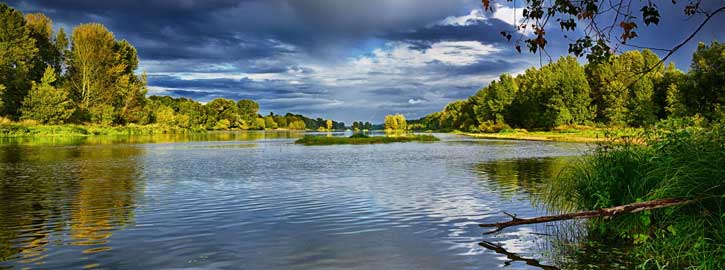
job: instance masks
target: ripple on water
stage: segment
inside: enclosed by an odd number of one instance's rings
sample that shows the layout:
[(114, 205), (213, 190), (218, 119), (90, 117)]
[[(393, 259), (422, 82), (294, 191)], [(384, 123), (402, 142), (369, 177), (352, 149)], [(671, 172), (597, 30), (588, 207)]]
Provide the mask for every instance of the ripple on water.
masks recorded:
[[(537, 237), (530, 233), (536, 227), (526, 227), (490, 238), (482, 238), (477, 223), (501, 220), (500, 212), (504, 210), (524, 215), (533, 215), (544, 211), (531, 201), (554, 161), (519, 160), (524, 157), (567, 156), (578, 152), (560, 145), (526, 142), (484, 142), (447, 136), (442, 143), (315, 147), (295, 146), (290, 138), (206, 143), (194, 142), (167, 144), (80, 146), (75, 147), (0, 149), (0, 173), (13, 177), (0, 179), (0, 199), (8, 203), (0, 206), (0, 244), (4, 252), (0, 267), (97, 268), (137, 269), (158, 268), (198, 269), (226, 269), (242, 267), (257, 269), (490, 269), (501, 267), (502, 257), (478, 246), (482, 239), (494, 240), (508, 248), (527, 254), (535, 254)], [(7, 158), (10, 153), (21, 157)]]

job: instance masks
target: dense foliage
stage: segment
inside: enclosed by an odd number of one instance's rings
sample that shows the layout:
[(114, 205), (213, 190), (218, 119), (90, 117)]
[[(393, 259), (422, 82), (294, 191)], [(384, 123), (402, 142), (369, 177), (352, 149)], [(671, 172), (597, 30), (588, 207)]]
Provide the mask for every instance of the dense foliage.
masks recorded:
[(725, 100), (725, 74), (722, 67), (725, 57), (725, 45), (714, 41), (709, 46), (701, 43), (694, 55), (690, 70), (687, 74), (676, 69), (672, 63), (666, 67), (660, 63), (660, 58), (650, 50), (632, 51), (610, 57), (608, 61), (581, 66), (574, 57), (564, 57), (540, 68), (531, 68), (517, 76), (503, 75), (466, 100), (461, 100), (448, 104), (443, 111), (433, 113), (413, 122), (415, 129), (458, 130), (474, 132), (496, 132), (514, 127), (536, 130), (549, 130), (562, 125), (580, 125), (622, 127), (648, 127), (662, 119), (700, 115), (711, 121), (721, 119), (723, 115), (722, 105)]
[(43, 124), (64, 124), (73, 123), (108, 126), (135, 124), (141, 125), (158, 124), (165, 127), (200, 130), (252, 129), (275, 129), (280, 128), (297, 130), (312, 129), (345, 129), (344, 123), (319, 118), (314, 119), (294, 114), (260, 116), (258, 104), (251, 100), (233, 100), (218, 98), (204, 104), (190, 99), (154, 96), (147, 98), (146, 74), (136, 75), (139, 60), (136, 49), (126, 40), (118, 40), (104, 25), (95, 23), (78, 25), (73, 29), (70, 41), (62, 27), (54, 34), (51, 18), (39, 13), (26, 15), (4, 4), (0, 4), (0, 54), (0, 118), (35, 122)]
[(384, 125), (385, 129), (388, 130), (407, 130), (408, 128), (406, 118), (401, 114), (397, 114), (393, 115), (389, 115), (385, 116)]

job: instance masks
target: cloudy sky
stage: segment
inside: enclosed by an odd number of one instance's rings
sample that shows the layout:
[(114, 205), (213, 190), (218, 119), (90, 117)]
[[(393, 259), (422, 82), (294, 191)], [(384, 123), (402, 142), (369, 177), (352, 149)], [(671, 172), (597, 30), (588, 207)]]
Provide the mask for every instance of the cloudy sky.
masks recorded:
[[(142, 70), (149, 74), (149, 94), (180, 96), (206, 101), (219, 97), (235, 99), (249, 98), (260, 102), (262, 113), (300, 113), (315, 117), (331, 118), (349, 123), (355, 120), (379, 123), (387, 113), (404, 113), (409, 118), (417, 118), (440, 109), (449, 102), (468, 97), (503, 73), (518, 73), (533, 65), (539, 65), (539, 56), (527, 53), (519, 54), (498, 33), (503, 30), (511, 30), (515, 11), (509, 6), (499, 4), (494, 12), (483, 12), (478, 0), (209, 0), (10, 0), (9, 4), (25, 12), (43, 12), (53, 19), (57, 27), (69, 29), (80, 23), (102, 22), (120, 39), (127, 39), (138, 48)], [(663, 20), (658, 28), (644, 29), (636, 43), (656, 47), (670, 48), (685, 38), (697, 25), (702, 18), (684, 19), (681, 3), (674, 7), (669, 1), (662, 1)], [(696, 38), (671, 59), (681, 68), (686, 70), (697, 41), (723, 40), (723, 15), (715, 18)], [(548, 51), (554, 59), (565, 53), (568, 43), (558, 29), (550, 29)], [(717, 4), (720, 0), (704, 1)]]

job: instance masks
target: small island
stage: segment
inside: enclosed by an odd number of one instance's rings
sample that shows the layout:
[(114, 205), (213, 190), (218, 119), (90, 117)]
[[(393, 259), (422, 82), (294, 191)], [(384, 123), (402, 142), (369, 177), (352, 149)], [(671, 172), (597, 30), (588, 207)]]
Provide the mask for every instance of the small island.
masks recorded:
[(437, 137), (430, 135), (415, 135), (411, 134), (392, 136), (370, 136), (363, 134), (355, 134), (348, 137), (336, 137), (314, 136), (307, 135), (295, 141), (296, 144), (311, 145), (328, 145), (351, 144), (380, 144), (402, 142), (411, 142), (415, 141), (422, 142), (429, 142), (440, 141)]

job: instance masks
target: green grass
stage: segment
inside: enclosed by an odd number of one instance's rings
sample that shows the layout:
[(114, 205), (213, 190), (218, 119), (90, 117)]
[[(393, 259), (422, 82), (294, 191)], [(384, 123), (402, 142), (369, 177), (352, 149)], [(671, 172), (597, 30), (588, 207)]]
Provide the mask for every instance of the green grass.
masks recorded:
[(199, 132), (195, 130), (159, 125), (138, 125), (116, 126), (88, 125), (65, 124), (63, 125), (41, 125), (21, 123), (7, 123), (5, 124), (0, 124), (0, 138), (29, 137), (56, 137), (79, 136), (106, 135), (141, 135), (164, 134)]
[(683, 198), (697, 200), (692, 204), (623, 215), (610, 219), (594, 219), (588, 222), (590, 237), (633, 244), (633, 253), (641, 269), (723, 269), (725, 265), (725, 197), (725, 143), (722, 136), (725, 130), (721, 122), (708, 127), (658, 127), (635, 139), (627, 139), (600, 145), (592, 155), (584, 158), (575, 165), (564, 171), (552, 186), (548, 200), (555, 208), (571, 211), (588, 210), (643, 201), (667, 198)]
[(632, 136), (636, 136), (642, 133), (643, 129), (633, 128), (593, 128), (581, 126), (574, 126), (572, 127), (562, 127), (549, 131), (529, 131), (522, 129), (504, 129), (496, 133), (481, 133), (453, 132), (455, 133), (477, 138), (492, 139), (524, 140), (543, 141), (578, 142), (604, 142), (609, 140), (614, 137)]
[(402, 142), (411, 142), (415, 141), (424, 142), (431, 142), (440, 140), (436, 137), (431, 135), (416, 135), (394, 136), (376, 136), (372, 137), (362, 134), (356, 134), (349, 137), (336, 137), (314, 136), (307, 135), (299, 139), (295, 142), (296, 144), (311, 145), (329, 145), (352, 144), (378, 144)]

